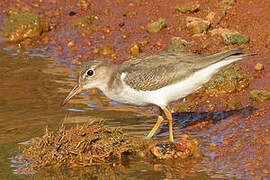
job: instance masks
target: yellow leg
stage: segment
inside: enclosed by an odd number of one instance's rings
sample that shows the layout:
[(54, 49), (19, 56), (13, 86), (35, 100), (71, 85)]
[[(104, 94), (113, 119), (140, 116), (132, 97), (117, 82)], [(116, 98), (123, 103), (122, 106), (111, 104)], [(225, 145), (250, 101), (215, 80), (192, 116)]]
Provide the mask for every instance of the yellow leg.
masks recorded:
[(163, 121), (165, 119), (161, 116), (158, 116), (158, 118), (155, 125), (154, 126), (150, 132), (147, 136), (146, 138), (150, 138), (148, 139), (152, 138), (152, 137), (155, 133), (156, 131), (159, 127)]
[(162, 108), (162, 109), (166, 116), (168, 120), (169, 126), (169, 139), (172, 143), (174, 141), (173, 134), (172, 121), (173, 123), (172, 115), (170, 111), (165, 107), (166, 108)]

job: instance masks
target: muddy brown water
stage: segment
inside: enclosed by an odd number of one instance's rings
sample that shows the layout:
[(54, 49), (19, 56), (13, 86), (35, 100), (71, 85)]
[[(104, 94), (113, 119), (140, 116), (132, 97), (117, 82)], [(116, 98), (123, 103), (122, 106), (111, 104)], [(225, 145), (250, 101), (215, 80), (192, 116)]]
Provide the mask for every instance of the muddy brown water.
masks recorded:
[[(98, 121), (103, 120), (105, 124), (111, 127), (122, 127), (126, 133), (132, 136), (143, 137), (151, 128), (155, 122), (156, 117), (153, 113), (158, 109), (154, 107), (139, 107), (125, 106), (112, 101), (103, 96), (101, 92), (94, 94), (85, 92), (77, 96), (64, 108), (59, 106), (61, 101), (72, 87), (75, 82), (75, 73), (78, 67), (71, 65), (63, 59), (54, 59), (49, 57), (44, 50), (40, 49), (25, 50), (2, 42), (0, 45), (0, 103), (1, 107), (0, 112), (0, 179), (47, 179), (56, 178), (65, 179), (74, 178), (89, 179), (93, 178), (98, 179), (161, 179), (167, 178), (206, 179), (227, 178), (220, 175), (216, 172), (206, 170), (208, 165), (203, 162), (198, 162), (202, 167), (196, 170), (189, 169), (190, 173), (182, 174), (173, 170), (173, 164), (170, 169), (166, 166), (156, 165), (141, 161), (126, 162), (124, 170), (119, 169), (105, 170), (104, 167), (89, 167), (89, 174), (79, 172), (86, 169), (72, 170), (62, 170), (59, 172), (37, 172), (36, 174), (26, 175), (22, 172), (16, 170), (21, 164), (14, 159), (20, 154), (19, 144), (23, 144), (32, 138), (42, 136), (47, 126), (50, 131), (55, 131), (60, 128), (62, 124), (67, 127), (73, 126), (90, 121), (94, 120)], [(175, 114), (176, 121), (175, 126), (182, 127), (205, 116), (211, 116), (219, 120), (227, 118), (230, 114), (220, 112), (212, 114), (199, 113), (195, 114)], [(201, 137), (208, 133), (198, 130), (190, 131), (179, 128), (175, 131), (177, 139), (178, 134), (187, 133), (201, 140), (203, 150), (205, 144), (210, 144)], [(168, 132), (166, 124), (165, 124), (159, 134), (159, 138), (164, 139), (168, 138)], [(211, 158), (211, 154), (206, 156)], [(228, 178), (232, 176), (228, 173)], [(185, 120), (180, 123), (181, 119)]]

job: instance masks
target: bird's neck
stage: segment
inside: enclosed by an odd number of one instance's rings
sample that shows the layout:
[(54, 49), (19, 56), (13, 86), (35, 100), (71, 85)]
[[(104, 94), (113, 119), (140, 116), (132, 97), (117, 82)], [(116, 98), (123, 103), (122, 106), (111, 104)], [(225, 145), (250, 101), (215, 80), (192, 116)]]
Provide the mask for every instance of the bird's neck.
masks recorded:
[(121, 87), (122, 83), (120, 79), (119, 71), (120, 65), (114, 64), (112, 64), (108, 70), (106, 72), (106, 77), (104, 77), (104, 82), (106, 83), (100, 84), (98, 88), (106, 94), (114, 89), (119, 89), (117, 88)]

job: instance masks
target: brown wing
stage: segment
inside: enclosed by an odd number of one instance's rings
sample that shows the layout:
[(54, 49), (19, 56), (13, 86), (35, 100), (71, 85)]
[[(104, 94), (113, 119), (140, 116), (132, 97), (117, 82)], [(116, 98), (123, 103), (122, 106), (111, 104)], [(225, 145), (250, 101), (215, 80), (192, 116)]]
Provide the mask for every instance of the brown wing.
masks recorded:
[(127, 68), (130, 69), (130, 68), (135, 69), (148, 69), (155, 68), (159, 66), (164, 66), (168, 64), (174, 63), (175, 64), (180, 62), (187, 63), (195, 63), (193, 62), (197, 60), (196, 59), (203, 57), (203, 56), (195, 54), (179, 52), (164, 52), (162, 53), (158, 53), (146, 56), (141, 57), (137, 57), (124, 62), (121, 69), (124, 70)]
[(196, 54), (180, 52), (166, 52), (158, 53), (151, 55), (141, 57), (137, 57), (124, 62), (122, 65), (121, 69), (123, 70), (132, 68), (133, 69), (148, 69), (155, 68), (159, 66), (165, 66), (169, 64), (187, 63), (192, 64), (197, 68), (199, 69), (222, 60), (232, 55), (238, 54), (239, 56), (239, 50), (240, 52), (241, 48), (237, 48), (235, 49), (226, 51), (206, 56)]

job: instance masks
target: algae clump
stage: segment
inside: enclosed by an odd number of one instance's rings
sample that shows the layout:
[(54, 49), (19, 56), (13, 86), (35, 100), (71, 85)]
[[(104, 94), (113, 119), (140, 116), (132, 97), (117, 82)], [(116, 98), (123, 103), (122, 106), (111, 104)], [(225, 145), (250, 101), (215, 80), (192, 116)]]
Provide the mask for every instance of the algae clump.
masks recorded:
[(59, 130), (55, 132), (50, 132), (46, 131), (43, 137), (39, 138), (34, 138), (27, 146), (23, 145), (22, 155), (16, 157), (16, 161), (22, 162), (20, 166), (17, 170), (22, 172), (33, 173), (43, 170), (55, 171), (59, 171), (59, 168), (67, 168), (72, 169), (80, 167), (99, 166), (102, 168), (109, 166), (113, 167), (115, 163), (124, 167), (123, 163), (129, 161), (129, 160), (142, 159), (147, 161), (153, 159), (162, 159), (163, 153), (153, 154), (154, 149), (156, 153), (160, 150), (159, 146), (164, 147), (171, 146), (176, 148), (166, 149), (166, 153), (174, 155), (166, 157), (173, 159), (179, 158), (180, 159), (185, 159), (191, 157), (198, 157), (199, 151), (199, 145), (197, 141), (190, 138), (188, 136), (182, 137), (180, 143), (170, 143), (166, 142), (155, 145), (157, 142), (151, 139), (147, 140), (140, 138), (125, 136), (121, 130), (106, 127), (102, 124), (84, 124), (86, 125), (79, 126), (66, 130), (63, 127)]
[(56, 132), (50, 132), (46, 131), (45, 135), (41, 138), (37, 138), (32, 142), (30, 146), (25, 147), (19, 160), (26, 165), (21, 167), (20, 170), (28, 172), (34, 172), (44, 168), (49, 169), (56, 169), (60, 167), (66, 167), (70, 168), (79, 167), (84, 167), (94, 165), (106, 164), (129, 157), (135, 158), (137, 152), (147, 150), (148, 145), (154, 142), (151, 140), (147, 141), (143, 141), (139, 139), (132, 139), (124, 135), (120, 129), (110, 129), (98, 124), (96, 125), (86, 124), (86, 125), (75, 127), (69, 130), (63, 128)]

